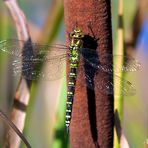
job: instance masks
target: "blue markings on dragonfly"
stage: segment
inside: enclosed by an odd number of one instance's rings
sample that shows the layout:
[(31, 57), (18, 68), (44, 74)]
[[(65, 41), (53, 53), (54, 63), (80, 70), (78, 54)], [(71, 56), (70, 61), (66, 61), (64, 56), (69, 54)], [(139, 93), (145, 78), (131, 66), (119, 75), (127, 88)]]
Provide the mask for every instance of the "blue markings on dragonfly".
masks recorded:
[[(97, 88), (101, 93), (108, 94), (114, 94), (113, 73), (118, 73), (122, 71), (125, 72), (131, 72), (139, 70), (141, 64), (134, 59), (135, 58), (124, 56), (124, 65), (120, 68), (113, 69), (119, 65), (113, 65), (113, 58), (120, 59), (122, 58), (122, 56), (109, 54), (97, 55), (95, 50), (88, 48), (84, 48), (83, 43), (84, 34), (79, 28), (75, 28), (70, 34), (70, 44), (69, 46), (57, 44), (53, 45), (42, 45), (35, 43), (29, 42), (31, 41), (26, 42), (15, 39), (4, 40), (0, 42), (0, 50), (2, 53), (6, 53), (15, 57), (12, 63), (13, 69), (13, 75), (22, 75), (25, 79), (34, 80), (38, 79), (45, 80), (55, 80), (63, 77), (65, 73), (65, 68), (66, 60), (69, 59), (70, 70), (69, 77), (67, 96), (66, 113), (66, 126), (68, 131), (69, 129), (71, 118), (72, 108), (75, 90), (77, 75), (82, 75), (84, 78), (83, 71), (77, 69), (85, 69), (85, 75), (86, 83), (82, 81), (82, 85), (86, 85), (89, 89), (94, 89), (95, 84), (95, 89)], [(135, 91), (134, 87), (130, 82), (126, 80), (122, 80), (122, 95), (134, 95)], [(48, 69), (45, 73), (41, 69), (41, 65), (46, 62), (48, 65)], [(96, 78), (100, 76), (100, 73), (102, 73), (102, 78), (97, 80), (94, 84), (93, 78)], [(119, 79), (119, 82), (121, 82), (121, 78), (116, 75), (116, 79)], [(22, 49), (20, 45), (24, 45)], [(82, 62), (79, 61), (83, 58)]]

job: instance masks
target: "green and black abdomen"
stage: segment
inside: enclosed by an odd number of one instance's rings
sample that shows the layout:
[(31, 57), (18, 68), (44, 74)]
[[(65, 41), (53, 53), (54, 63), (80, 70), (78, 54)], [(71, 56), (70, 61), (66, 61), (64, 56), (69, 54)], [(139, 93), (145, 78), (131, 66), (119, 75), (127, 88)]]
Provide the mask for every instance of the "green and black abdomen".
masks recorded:
[(83, 44), (82, 39), (84, 36), (83, 32), (78, 28), (75, 28), (70, 34), (71, 42), (69, 47), (70, 55), (70, 72), (68, 86), (67, 98), (66, 111), (66, 122), (65, 120), (66, 124), (67, 132), (69, 131), (70, 121), (71, 121), (72, 109), (73, 102), (75, 89), (76, 84), (77, 70), (80, 57), (79, 49), (83, 47)]
[(67, 130), (69, 129), (71, 117), (72, 112), (72, 108), (74, 96), (75, 89), (76, 83), (77, 69), (77, 64), (73, 64), (75, 65), (74, 67), (72, 63), (71, 65), (69, 78), (68, 87), (67, 96), (66, 111), (66, 122), (65, 120), (66, 124)]

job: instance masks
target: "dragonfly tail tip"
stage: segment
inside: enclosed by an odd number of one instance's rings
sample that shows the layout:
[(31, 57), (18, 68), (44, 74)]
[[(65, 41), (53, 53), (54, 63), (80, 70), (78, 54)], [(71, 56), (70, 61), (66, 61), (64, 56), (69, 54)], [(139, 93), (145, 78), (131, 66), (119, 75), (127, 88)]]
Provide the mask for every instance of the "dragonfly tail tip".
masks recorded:
[(69, 134), (69, 126), (66, 126), (66, 133)]

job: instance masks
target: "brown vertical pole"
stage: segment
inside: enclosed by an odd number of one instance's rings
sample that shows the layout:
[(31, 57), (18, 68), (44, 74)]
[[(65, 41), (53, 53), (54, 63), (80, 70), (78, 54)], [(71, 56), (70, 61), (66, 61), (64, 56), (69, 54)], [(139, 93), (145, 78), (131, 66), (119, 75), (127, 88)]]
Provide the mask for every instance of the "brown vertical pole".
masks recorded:
[[(76, 92), (74, 100), (71, 123), (70, 128), (70, 143), (72, 148), (113, 148), (113, 127), (114, 123), (113, 100), (113, 96), (102, 94), (96, 87), (94, 93), (92, 91), (90, 96), (85, 87), (81, 86), (82, 82), (86, 83), (84, 77), (78, 76), (76, 87)], [(110, 0), (64, 0), (64, 10), (65, 20), (66, 38), (67, 43), (69, 43), (68, 35), (76, 25), (87, 35), (94, 36), (97, 41), (98, 46), (96, 50), (98, 55), (100, 56), (105, 53), (112, 53), (112, 44), (111, 21), (111, 13)], [(94, 79), (94, 85), (97, 81), (101, 81), (102, 73), (100, 73), (99, 79)], [(113, 61), (106, 61), (107, 63)], [(90, 25), (91, 29), (87, 26)], [(102, 74), (105, 75), (105, 73)]]

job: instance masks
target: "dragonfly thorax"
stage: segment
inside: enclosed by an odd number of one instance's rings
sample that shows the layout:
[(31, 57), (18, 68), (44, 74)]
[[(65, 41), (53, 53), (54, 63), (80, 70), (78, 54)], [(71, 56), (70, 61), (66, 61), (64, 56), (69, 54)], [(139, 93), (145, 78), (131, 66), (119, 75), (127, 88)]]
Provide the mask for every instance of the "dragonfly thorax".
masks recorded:
[(79, 49), (77, 46), (70, 46), (70, 61), (74, 63), (78, 62), (80, 58)]
[(78, 28), (76, 28), (70, 33), (71, 43), (70, 42), (71, 46), (76, 46), (80, 48), (80, 46), (81, 48), (83, 44), (82, 39), (84, 37), (84, 33)]
[(79, 53), (79, 49), (83, 47), (83, 43), (82, 39), (84, 36), (83, 32), (78, 28), (75, 28), (70, 34), (71, 42), (69, 48), (70, 46), (70, 58), (71, 62), (75, 62), (74, 63), (79, 61), (79, 57), (80, 57)]

